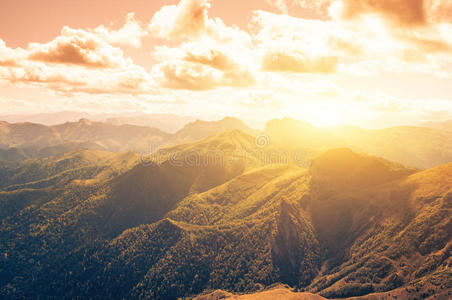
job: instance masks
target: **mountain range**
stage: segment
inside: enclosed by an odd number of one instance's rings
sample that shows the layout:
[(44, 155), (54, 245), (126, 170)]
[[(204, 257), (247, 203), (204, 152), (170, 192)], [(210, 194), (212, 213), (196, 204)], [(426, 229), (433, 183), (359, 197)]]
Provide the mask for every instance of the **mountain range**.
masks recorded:
[(260, 142), (273, 145), (279, 149), (304, 151), (306, 157), (312, 158), (328, 149), (346, 147), (358, 152), (364, 152), (409, 166), (422, 169), (438, 166), (452, 161), (452, 136), (449, 131), (425, 127), (396, 127), (374, 130), (367, 130), (352, 126), (317, 128), (307, 123), (289, 119), (273, 120), (268, 122), (263, 131), (255, 130), (245, 125), (241, 120), (229, 117), (218, 121), (205, 121), (197, 120), (187, 124), (175, 133), (168, 133), (156, 128), (111, 122), (94, 122), (87, 119), (50, 126), (32, 123), (14, 123), (0, 122), (0, 161), (19, 161), (31, 158), (43, 158), (75, 150), (92, 149), (114, 152), (118, 152), (131, 150), (139, 153), (150, 154), (158, 149), (199, 140), (224, 131), (236, 129), (258, 138), (264, 138)]
[(187, 124), (196, 120), (196, 118), (188, 116), (181, 116), (170, 114), (160, 114), (156, 113), (152, 114), (148, 114), (139, 112), (129, 113), (110, 113), (96, 114), (83, 112), (69, 111), (63, 111), (59, 112), (34, 114), (20, 114), (0, 115), (0, 120), (1, 120), (11, 123), (34, 123), (46, 125), (48, 126), (57, 125), (67, 122), (76, 122), (81, 119), (88, 119), (95, 122), (103, 122), (115, 125), (131, 125), (153, 127), (162, 130), (166, 132), (173, 133), (180, 129)]
[[(241, 294), (243, 299), (287, 299), (312, 299), (335, 298), (384, 299), (388, 297), (449, 299), (452, 291), (451, 249), (452, 245), (452, 164), (448, 163), (426, 169), (412, 167), (344, 147), (344, 140), (334, 130), (318, 128), (292, 120), (276, 120), (269, 123), (264, 133), (256, 133), (265, 139), (265, 144), (258, 141), (255, 132), (236, 120), (228, 119), (215, 123), (195, 122), (172, 136), (144, 127), (129, 127), (114, 134), (104, 128), (123, 128), (85, 120), (54, 127), (38, 127), (40, 132), (24, 137), (30, 131), (2, 131), (11, 143), (31, 145), (65, 137), (88, 140), (100, 132), (124, 138), (124, 144), (140, 136), (160, 135), (169, 142), (148, 158), (131, 151), (115, 153), (96, 149), (77, 149), (44, 158), (24, 160), (0, 165), (0, 294), (2, 298), (44, 298), (175, 299), (185, 297), (213, 299)], [(282, 160), (277, 157), (293, 154), (303, 153), (303, 158)], [(39, 135), (43, 132), (47, 138), (43, 142)], [(434, 130), (432, 139), (439, 138)]]
[(209, 122), (198, 120), (188, 124), (174, 134), (170, 134), (155, 128), (128, 124), (118, 125), (102, 122), (94, 122), (87, 119), (81, 119), (77, 122), (67, 122), (62, 124), (50, 126), (32, 123), (16, 123), (0, 122), (0, 160), (9, 161), (18, 161), (30, 158), (43, 158), (75, 150), (92, 149), (116, 152), (131, 150), (141, 153), (149, 153), (164, 145), (178, 144), (182, 142), (194, 141), (225, 130), (237, 129), (250, 133), (255, 132), (239, 120), (231, 118), (226, 118), (219, 121)]
[[(182, 297), (214, 297), (219, 294), (256, 292), (247, 296), (259, 299), (263, 295), (294, 295), (308, 299), (362, 297), (366, 295), (413, 297), (449, 297), (451, 292), (452, 182), (452, 167), (451, 163), (425, 170), (411, 168), (377, 157), (343, 148), (328, 149), (311, 159), (309, 166), (269, 161), (265, 151), (294, 151), (292, 147), (305, 146), (309, 138), (297, 145), (278, 140), (263, 146), (247, 133), (236, 129), (221, 132), (197, 141), (163, 147), (159, 159), (145, 160), (133, 151), (116, 153), (92, 149), (77, 150), (41, 159), (33, 159), (0, 166), (1, 227), (0, 234), (0, 295), (5, 298), (56, 297), (60, 298), (175, 299)], [(318, 150), (324, 141), (314, 135)], [(273, 137), (271, 125), (266, 131)], [(287, 285), (271, 289), (277, 283)]]
[(452, 120), (448, 120), (444, 121), (440, 121), (432, 122), (434, 121), (429, 122), (425, 122), (421, 124), (422, 127), (426, 127), (433, 128), (441, 130), (450, 131), (452, 131)]

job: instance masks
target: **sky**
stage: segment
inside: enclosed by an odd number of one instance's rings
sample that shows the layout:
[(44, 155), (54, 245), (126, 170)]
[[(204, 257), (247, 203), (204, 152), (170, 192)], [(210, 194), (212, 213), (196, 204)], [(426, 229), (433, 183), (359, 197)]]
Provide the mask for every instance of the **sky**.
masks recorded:
[(169, 113), (194, 116), (208, 121), (231, 115), (240, 118), (250, 125), (260, 127), (268, 120), (285, 116), (307, 121), (317, 126), (352, 125), (370, 128), (417, 124), (428, 121), (440, 121), (452, 118), (452, 0), (169, 0), (43, 0), (39, 1), (17, 0), (1, 0), (0, 5), (0, 115), (69, 111), (81, 111), (93, 113), (124, 113), (128, 112)]

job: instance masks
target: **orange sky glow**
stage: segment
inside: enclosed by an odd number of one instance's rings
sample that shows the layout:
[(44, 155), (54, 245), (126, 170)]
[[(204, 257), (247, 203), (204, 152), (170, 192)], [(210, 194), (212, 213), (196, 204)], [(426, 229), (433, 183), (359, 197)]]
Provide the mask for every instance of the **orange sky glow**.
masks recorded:
[(352, 124), (370, 128), (452, 119), (452, 0), (240, 0), (132, 0), (128, 1), (114, 0), (45, 0), (41, 1), (3, 0), (0, 4), (0, 115), (70, 110), (93, 112), (128, 112), (171, 113), (208, 119), (235, 116), (254, 126), (261, 126), (269, 119), (285, 116), (306, 120), (319, 126)]

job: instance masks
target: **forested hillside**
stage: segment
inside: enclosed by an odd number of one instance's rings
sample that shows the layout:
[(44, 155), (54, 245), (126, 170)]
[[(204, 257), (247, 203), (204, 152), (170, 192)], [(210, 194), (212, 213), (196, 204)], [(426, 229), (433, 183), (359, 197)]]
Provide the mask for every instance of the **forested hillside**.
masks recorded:
[[(451, 272), (450, 263), (451, 237), (452, 165), (448, 164), (432, 169), (420, 171), (365, 154), (358, 154), (345, 148), (330, 150), (312, 160), (309, 167), (292, 164), (276, 164), (263, 159), (253, 137), (236, 130), (223, 133), (195, 142), (163, 149), (158, 160), (152, 157), (144, 161), (131, 152), (118, 154), (91, 150), (78, 151), (41, 160), (33, 160), (0, 168), (1, 180), (0, 293), (4, 298), (54, 297), (65, 298), (86, 297), (113, 298), (173, 299), (191, 296), (219, 289), (237, 293), (255, 292), (277, 283), (283, 283), (299, 291), (314, 293), (327, 298), (341, 298), (388, 292), (402, 288), (413, 291), (413, 295), (444, 295), (450, 292)], [(211, 148), (223, 153), (222, 160), (211, 160)]]

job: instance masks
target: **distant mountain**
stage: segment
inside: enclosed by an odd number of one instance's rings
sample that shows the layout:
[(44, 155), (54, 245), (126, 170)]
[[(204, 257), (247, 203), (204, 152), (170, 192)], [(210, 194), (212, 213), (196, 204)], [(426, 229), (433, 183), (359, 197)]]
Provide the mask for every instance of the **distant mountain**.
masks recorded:
[(347, 147), (359, 152), (364, 152), (412, 167), (423, 168), (429, 168), (441, 165), (452, 161), (452, 132), (422, 127), (396, 127), (374, 130), (368, 130), (350, 126), (340, 127), (318, 128), (304, 122), (286, 118), (286, 119), (269, 121), (265, 130), (270, 139), (271, 143), (288, 147), (299, 147), (312, 150), (319, 155), (324, 150), (341, 147)]
[(0, 115), (0, 120), (10, 123), (33, 123), (45, 125), (49, 126), (54, 125), (60, 124), (68, 122), (75, 122), (81, 119), (90, 119), (94, 121), (100, 121), (104, 118), (101, 116), (97, 116), (84, 112), (64, 111), (59, 112), (51, 113), (27, 114), (18, 114), (4, 115)]
[(398, 162), (408, 166), (422, 168), (429, 168), (445, 164), (452, 161), (452, 132), (422, 127), (418, 127), (402, 126), (376, 130), (366, 130), (355, 127), (338, 127), (329, 129), (330, 134), (344, 141), (347, 146), (355, 150), (364, 152)]
[(179, 116), (171, 114), (147, 114), (138, 112), (134, 113), (120, 113), (116, 114), (112, 113), (108, 114), (95, 114), (83, 112), (67, 111), (63, 111), (61, 112), (32, 114), (0, 115), (0, 120), (1, 120), (11, 123), (26, 123), (24, 122), (34, 123), (51, 126), (69, 122), (76, 122), (81, 119), (88, 119), (97, 122), (105, 122), (114, 125), (125, 125), (125, 124), (149, 127), (157, 128), (165, 132), (173, 133), (181, 128), (190, 122), (195, 121), (194, 117)]
[(201, 139), (224, 131), (236, 129), (248, 134), (252, 135), (256, 133), (257, 131), (250, 128), (244, 124), (241, 120), (231, 117), (227, 117), (223, 119), (218, 121), (207, 121), (197, 120), (186, 125), (182, 129), (175, 133), (172, 139), (177, 144)]
[[(165, 133), (158, 129), (131, 125), (123, 125), (117, 126), (99, 122), (93, 122), (86, 119), (82, 119), (77, 122), (68, 122), (60, 125), (48, 126), (31, 123), (16, 123), (12, 124), (5, 122), (0, 122), (0, 148), (7, 150), (11, 148), (17, 148), (22, 150), (27, 157), (44, 157), (48, 155), (56, 154), (84, 148), (99, 149), (118, 152), (128, 150), (142, 151), (144, 152), (149, 150), (151, 144), (161, 145), (170, 134)], [(5, 150), (2, 156), (6, 157)]]
[(93, 122), (86, 119), (82, 119), (78, 122), (72, 123), (68, 123), (52, 126), (59, 134), (64, 141), (74, 141), (95, 142), (105, 146), (110, 151), (118, 152), (119, 151), (129, 150), (142, 151), (148, 150), (151, 144), (161, 145), (169, 135), (166, 133), (158, 129), (147, 127), (131, 125), (117, 125), (119, 126), (98, 122)]
[(169, 114), (144, 114), (142, 115), (118, 117), (110, 117), (105, 120), (105, 122), (110, 124), (117, 125), (123, 125), (127, 124), (141, 126), (157, 128), (165, 132), (174, 133), (182, 128), (189, 123), (195, 121), (195, 118), (191, 117), (186, 117)]
[[(207, 291), (223, 290), (232, 293), (258, 293), (254, 297), (294, 296), (301, 299), (361, 297), (371, 294), (408, 296), (437, 295), (446, 297), (452, 290), (451, 257), (452, 165), (448, 164), (421, 172), (383, 159), (342, 148), (329, 150), (314, 159), (310, 168), (301, 168), (294, 164), (267, 164), (259, 154), (261, 150), (254, 137), (238, 130), (230, 130), (198, 141), (167, 147), (145, 160), (130, 152), (119, 154), (86, 150), (40, 160), (27, 161), (15, 166), (0, 165), (0, 202), (5, 213), (0, 215), (0, 298), (33, 298), (38, 297), (128, 299), (176, 299), (180, 297), (193, 297)], [(318, 295), (297, 294), (283, 288), (264, 290), (278, 282), (296, 289)]]
[(448, 121), (436, 122), (425, 122), (420, 124), (420, 126), (432, 128), (445, 131), (452, 131), (452, 120), (446, 120)]
[(9, 161), (18, 161), (28, 158), (42, 158), (75, 150), (92, 149), (117, 152), (131, 150), (142, 153), (149, 153), (164, 145), (174, 145), (199, 140), (223, 131), (235, 129), (250, 133), (255, 132), (240, 121), (233, 118), (227, 118), (215, 122), (198, 121), (188, 124), (174, 134), (170, 134), (155, 128), (125, 124), (126, 125), (114, 125), (109, 123), (95, 122), (85, 119), (81, 119), (77, 122), (67, 122), (63, 124), (48, 126), (31, 123), (11, 123), (0, 121), (0, 160)]

